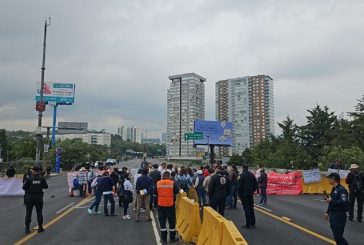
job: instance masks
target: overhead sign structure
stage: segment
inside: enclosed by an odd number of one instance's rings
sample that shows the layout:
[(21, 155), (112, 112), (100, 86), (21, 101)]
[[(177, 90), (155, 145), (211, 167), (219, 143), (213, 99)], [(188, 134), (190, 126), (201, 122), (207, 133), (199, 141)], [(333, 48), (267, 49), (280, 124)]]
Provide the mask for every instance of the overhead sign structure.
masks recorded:
[(204, 138), (195, 140), (194, 144), (197, 145), (206, 145), (227, 146), (231, 146), (232, 144), (232, 134), (233, 126), (232, 122), (220, 121), (211, 121), (199, 120), (195, 120), (194, 125), (194, 132), (197, 133), (202, 133)]
[(201, 132), (196, 132), (194, 133), (185, 133), (184, 135), (184, 139), (187, 140), (202, 140), (203, 138), (203, 133)]
[[(45, 83), (43, 89), (43, 101), (46, 103), (50, 103), (48, 102), (59, 104), (73, 104), (74, 102), (75, 90), (75, 84), (71, 83), (46, 82)], [(38, 82), (36, 98), (36, 101), (39, 102), (40, 100), (40, 82)]]

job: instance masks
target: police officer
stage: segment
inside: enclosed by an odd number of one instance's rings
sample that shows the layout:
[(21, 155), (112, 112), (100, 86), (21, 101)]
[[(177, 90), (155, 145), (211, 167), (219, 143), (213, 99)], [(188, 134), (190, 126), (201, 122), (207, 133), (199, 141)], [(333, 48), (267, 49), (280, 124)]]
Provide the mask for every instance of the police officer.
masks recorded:
[(164, 172), (162, 177), (163, 179), (157, 182), (158, 209), (158, 216), (160, 225), (161, 233), (161, 239), (162, 244), (167, 244), (167, 230), (166, 223), (168, 218), (169, 227), (170, 243), (178, 242), (179, 238), (176, 238), (176, 232), (175, 227), (176, 223), (175, 204), (175, 195), (177, 195), (179, 190), (177, 183), (172, 180), (170, 174), (167, 170), (166, 172)]
[(330, 196), (325, 196), (325, 201), (329, 204), (327, 211), (324, 216), (326, 220), (329, 219), (330, 225), (331, 230), (332, 228), (333, 235), (337, 245), (347, 245), (348, 243), (343, 236), (345, 228), (347, 217), (347, 213), (349, 204), (348, 197), (348, 191), (344, 187), (340, 185), (340, 178), (339, 174), (335, 173), (331, 173), (328, 177), (330, 185), (334, 186), (333, 187)]
[(217, 171), (215, 175), (212, 176), (208, 187), (209, 203), (211, 207), (220, 213), (220, 215), (224, 216), (225, 206), (225, 201), (228, 195), (230, 194), (231, 188), (229, 176), (230, 175), (226, 174), (226, 170), (221, 166), (219, 166)]
[(254, 196), (253, 198), (254, 193), (257, 189), (258, 186), (257, 181), (255, 175), (248, 170), (248, 166), (244, 164), (243, 169), (243, 171), (238, 181), (238, 190), (239, 196), (241, 200), (245, 214), (246, 224), (241, 227), (245, 229), (255, 228), (256, 224), (256, 222), (254, 210)]
[(43, 189), (48, 189), (48, 185), (45, 179), (41, 174), (41, 170), (39, 166), (34, 166), (32, 170), (32, 175), (27, 179), (23, 185), (23, 190), (27, 192), (26, 210), (25, 225), (26, 226), (25, 231), (26, 235), (30, 233), (30, 228), (31, 218), (34, 205), (35, 206), (37, 215), (38, 229), (38, 233), (42, 232), (44, 231), (43, 224), (43, 217), (42, 213), (43, 205)]

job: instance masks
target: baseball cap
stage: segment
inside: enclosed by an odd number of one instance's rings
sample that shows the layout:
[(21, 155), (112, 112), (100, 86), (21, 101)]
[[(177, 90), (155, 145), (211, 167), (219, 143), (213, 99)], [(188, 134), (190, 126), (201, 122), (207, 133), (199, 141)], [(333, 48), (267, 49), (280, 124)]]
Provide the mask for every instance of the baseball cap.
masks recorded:
[(340, 175), (337, 173), (330, 173), (327, 177), (327, 178), (337, 180), (335, 181), (340, 181)]

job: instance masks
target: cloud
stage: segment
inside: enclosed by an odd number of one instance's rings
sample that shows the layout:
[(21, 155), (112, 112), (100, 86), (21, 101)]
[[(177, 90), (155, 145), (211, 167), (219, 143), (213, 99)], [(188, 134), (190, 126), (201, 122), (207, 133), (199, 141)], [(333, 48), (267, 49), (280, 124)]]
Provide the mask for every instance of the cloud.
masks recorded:
[[(334, 1), (221, 1), (213, 0), (177, 1), (110, 1), (106, 4), (99, 1), (55, 1), (47, 2), (36, 0), (31, 2), (2, 1), (0, 11), (0, 95), (0, 127), (15, 129), (31, 129), (35, 127), (37, 114), (34, 110), (35, 81), (40, 80), (42, 41), (42, 27), (45, 17), (52, 16), (52, 24), (49, 28), (46, 67), (46, 81), (76, 82), (76, 103), (72, 106), (62, 106), (59, 110), (59, 120), (88, 121), (92, 128), (104, 128), (112, 132), (122, 123), (152, 130), (157, 134), (166, 128), (166, 93), (169, 85), (168, 76), (186, 72), (194, 72), (207, 78), (206, 89), (206, 114), (208, 119), (215, 119), (215, 82), (221, 79), (247, 75), (264, 74), (272, 76), (275, 81), (276, 120), (280, 121), (288, 114), (300, 124), (304, 123), (306, 110), (317, 103), (325, 104), (338, 113), (352, 110), (356, 100), (364, 93), (363, 81), (364, 51), (360, 46), (364, 36), (362, 12), (364, 7), (363, 1), (340, 2)], [(46, 124), (51, 122), (51, 107), (45, 112)]]

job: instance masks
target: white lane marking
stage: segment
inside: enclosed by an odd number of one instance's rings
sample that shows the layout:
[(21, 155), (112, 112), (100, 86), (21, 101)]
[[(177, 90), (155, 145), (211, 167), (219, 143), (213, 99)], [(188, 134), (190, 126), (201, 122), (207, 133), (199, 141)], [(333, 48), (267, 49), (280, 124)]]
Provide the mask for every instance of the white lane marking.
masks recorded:
[(152, 225), (154, 233), (156, 239), (156, 243), (157, 245), (161, 245), (160, 237), (157, 227), (156, 222), (154, 216), (154, 214), (151, 210), (150, 213), (152, 221)]
[(66, 209), (74, 205), (74, 202), (71, 203), (63, 208), (56, 212), (56, 214), (58, 214), (62, 212)]

